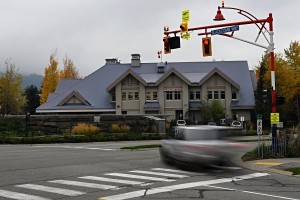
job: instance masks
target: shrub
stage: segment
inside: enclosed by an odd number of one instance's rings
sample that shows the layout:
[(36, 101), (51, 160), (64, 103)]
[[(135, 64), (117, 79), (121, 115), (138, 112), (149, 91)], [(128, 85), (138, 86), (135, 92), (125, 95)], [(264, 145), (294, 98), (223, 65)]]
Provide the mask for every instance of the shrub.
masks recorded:
[(89, 124), (82, 123), (78, 123), (78, 125), (73, 127), (72, 126), (71, 133), (73, 135), (84, 135), (95, 134), (99, 133), (100, 129), (97, 127), (93, 125)]
[(128, 125), (122, 125), (120, 128), (120, 132), (125, 133), (129, 133), (130, 131), (130, 126)]
[(121, 130), (119, 125), (114, 123), (113, 125), (112, 123), (111, 131), (114, 132), (120, 132), (120, 130)]

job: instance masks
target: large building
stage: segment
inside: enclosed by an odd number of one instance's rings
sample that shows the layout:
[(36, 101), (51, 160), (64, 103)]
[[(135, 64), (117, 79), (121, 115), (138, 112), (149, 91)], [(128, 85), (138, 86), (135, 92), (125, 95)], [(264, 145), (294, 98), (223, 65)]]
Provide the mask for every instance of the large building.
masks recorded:
[(241, 116), (247, 121), (251, 120), (251, 115), (255, 107), (254, 92), (256, 85), (255, 75), (253, 70), (249, 70), (248, 65), (246, 61), (224, 61), (198, 62), (142, 63), (139, 54), (132, 54), (131, 63), (125, 64), (120, 63), (117, 59), (106, 59), (106, 64), (88, 76), (83, 79), (60, 80), (55, 92), (50, 94), (46, 102), (36, 109), (36, 113), (43, 114), (51, 113), (62, 114), (79, 113), (112, 114), (118, 114), (153, 115), (162, 114), (168, 116), (168, 120), (172, 119), (187, 118), (196, 122), (201, 122), (201, 111), (202, 102), (208, 102), (214, 100), (219, 100), (222, 104), (224, 108), (224, 117), (228, 120), (239, 120)]

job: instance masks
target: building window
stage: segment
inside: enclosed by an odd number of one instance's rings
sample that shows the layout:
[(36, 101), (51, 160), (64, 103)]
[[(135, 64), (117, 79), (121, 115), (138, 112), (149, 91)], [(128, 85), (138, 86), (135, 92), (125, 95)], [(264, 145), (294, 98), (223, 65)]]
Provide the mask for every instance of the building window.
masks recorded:
[(146, 92), (146, 101), (151, 101), (151, 92)]
[(114, 102), (116, 101), (116, 94), (115, 93), (111, 93), (111, 101)]
[(173, 100), (173, 96), (171, 91), (167, 91), (166, 94), (166, 100)]
[(190, 100), (194, 100), (194, 92), (192, 91), (190, 92), (189, 93), (189, 98)]
[(133, 93), (135, 94), (135, 100), (138, 101), (139, 99), (139, 92), (137, 92)]
[(212, 91), (208, 91), (208, 98), (209, 100), (213, 99)]
[(225, 91), (221, 91), (220, 94), (220, 99), (225, 99), (227, 97), (225, 95)]
[(128, 100), (131, 101), (133, 100), (133, 93), (132, 92), (128, 92)]
[(201, 99), (200, 92), (201, 91), (196, 91), (196, 96), (195, 94), (196, 100), (200, 100)]
[(181, 92), (179, 91), (175, 91), (174, 94), (174, 100), (181, 100)]
[(219, 91), (213, 91), (214, 97), (214, 99), (219, 99)]
[(234, 91), (232, 93), (232, 98), (233, 100), (237, 100), (237, 93), (238, 92)]
[(158, 100), (157, 96), (157, 92), (153, 92), (153, 100), (156, 101)]
[(126, 101), (126, 92), (122, 92), (122, 101)]

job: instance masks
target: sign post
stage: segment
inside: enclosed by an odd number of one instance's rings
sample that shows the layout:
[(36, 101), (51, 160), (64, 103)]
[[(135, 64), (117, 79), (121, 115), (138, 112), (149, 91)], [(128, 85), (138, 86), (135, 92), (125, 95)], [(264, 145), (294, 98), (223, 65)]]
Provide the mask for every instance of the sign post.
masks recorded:
[[(256, 119), (257, 117), (257, 128), (258, 142), (258, 157), (260, 154), (260, 135), (262, 135), (262, 116), (261, 114), (257, 114)], [(263, 149), (262, 150), (263, 152)], [(262, 154), (263, 156), (263, 153)]]

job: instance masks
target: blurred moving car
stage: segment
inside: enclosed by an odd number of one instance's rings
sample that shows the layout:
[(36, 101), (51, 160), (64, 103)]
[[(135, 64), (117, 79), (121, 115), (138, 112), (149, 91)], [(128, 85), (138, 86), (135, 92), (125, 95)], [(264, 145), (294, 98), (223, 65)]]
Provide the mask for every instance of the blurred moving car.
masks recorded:
[(185, 126), (186, 125), (186, 121), (184, 120), (177, 120), (176, 125), (179, 126)]
[(242, 126), (241, 122), (237, 121), (233, 121), (231, 125), (234, 127), (241, 127)]
[(217, 125), (216, 122), (208, 122), (208, 125), (211, 125), (216, 126)]
[(212, 166), (221, 165), (228, 160), (228, 158), (232, 156), (235, 148), (239, 148), (243, 146), (239, 143), (224, 139), (228, 136), (234, 135), (234, 131), (237, 131), (237, 129), (233, 127), (217, 126), (206, 125), (202, 126), (175, 126), (170, 139), (166, 139), (161, 141), (161, 145), (160, 152), (162, 160), (171, 165), (174, 161), (187, 164), (194, 164), (202, 166)]

